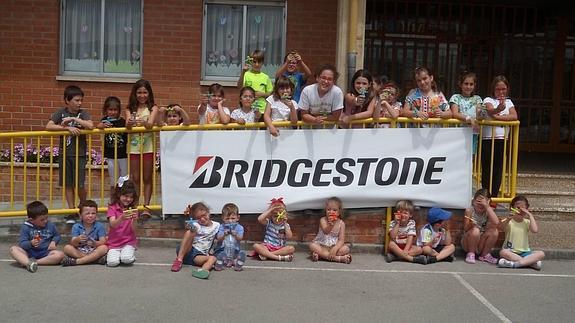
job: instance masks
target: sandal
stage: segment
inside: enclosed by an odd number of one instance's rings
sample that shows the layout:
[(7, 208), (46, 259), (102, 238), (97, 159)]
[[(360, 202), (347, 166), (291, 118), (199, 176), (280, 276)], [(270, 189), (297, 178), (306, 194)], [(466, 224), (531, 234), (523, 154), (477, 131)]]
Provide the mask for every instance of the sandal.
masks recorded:
[(312, 252), (311, 259), (313, 262), (317, 262), (319, 260), (319, 256), (316, 252)]
[(340, 256), (336, 256), (334, 259), (334, 261), (343, 263), (348, 264), (350, 264), (352, 260), (352, 258), (350, 254), (346, 255)]
[(484, 256), (480, 256), (479, 259), (481, 261), (486, 262), (490, 264), (497, 264), (498, 262), (499, 261), (495, 258), (489, 253), (488, 254)]
[(475, 258), (475, 253), (471, 252), (469, 252), (466, 257), (465, 260), (465, 262), (470, 264), (474, 264), (476, 263)]
[(278, 257), (278, 261), (284, 261), (289, 262), (293, 261), (293, 255), (284, 255), (286, 256), (279, 255)]

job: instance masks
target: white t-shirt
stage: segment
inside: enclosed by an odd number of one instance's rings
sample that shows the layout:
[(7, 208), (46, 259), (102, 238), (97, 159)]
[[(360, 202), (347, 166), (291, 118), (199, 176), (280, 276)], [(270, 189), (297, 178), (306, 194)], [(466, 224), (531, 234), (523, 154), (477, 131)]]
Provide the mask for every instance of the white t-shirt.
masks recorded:
[[(504, 127), (488, 126), (490, 127), (484, 127), (482, 134), (482, 138), (487, 139), (492, 139), (492, 129), (496, 130), (495, 131), (495, 139), (504, 139), (505, 133)], [(510, 108), (514, 107), (513, 102), (509, 99), (505, 99), (505, 109), (498, 113), (498, 115), (509, 115)], [(495, 109), (499, 104), (499, 100), (490, 97), (486, 97), (483, 101), (484, 104), (491, 103)], [(492, 118), (489, 119), (493, 120)]]
[(193, 247), (204, 254), (207, 255), (211, 247), (215, 237), (218, 231), (220, 226), (220, 222), (211, 221), (211, 226), (201, 226), (198, 222), (194, 221), (190, 224), (195, 227), (196, 236), (194, 236)]
[(231, 112), (231, 118), (235, 120), (241, 119), (245, 120), (246, 123), (251, 123), (255, 122), (255, 113), (253, 109), (251, 109), (247, 112), (245, 112), (239, 107), (238, 107)]
[(307, 111), (314, 116), (318, 116), (324, 114), (331, 114), (332, 112), (340, 110), (344, 108), (343, 100), (344, 96), (342, 91), (338, 86), (334, 85), (331, 88), (324, 96), (320, 97), (318, 91), (318, 84), (317, 83), (304, 87), (299, 102), (299, 109)]
[[(265, 99), (270, 104), (271, 112), (271, 117), (272, 121), (290, 121), (290, 107), (285, 104), (282, 100), (275, 100), (274, 96), (271, 95)], [(297, 102), (291, 99), (293, 105), (296, 110), (299, 108)]]

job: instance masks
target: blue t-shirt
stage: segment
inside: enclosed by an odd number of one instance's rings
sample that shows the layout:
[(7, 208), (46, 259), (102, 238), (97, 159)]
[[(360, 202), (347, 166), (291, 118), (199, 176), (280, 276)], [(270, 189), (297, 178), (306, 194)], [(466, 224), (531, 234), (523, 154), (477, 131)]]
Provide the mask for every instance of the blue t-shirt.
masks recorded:
[(86, 233), (88, 239), (95, 241), (99, 241), (102, 237), (106, 237), (107, 235), (105, 228), (103, 224), (99, 222), (94, 222), (90, 230), (87, 231), (83, 223), (81, 222), (73, 225), (71, 232), (72, 238), (79, 236)]
[(306, 83), (305, 75), (302, 73), (297, 71), (293, 73), (285, 72), (282, 75), (287, 77), (294, 85), (294, 87), (293, 100), (299, 103), (299, 98), (300, 100), (301, 93)]
[[(225, 223), (221, 225), (220, 226), (218, 232), (216, 236), (217, 237), (223, 237), (226, 232), (227, 231), (231, 231), (236, 233), (236, 235), (241, 236), (243, 237), (244, 233), (244, 228), (241, 224), (237, 223)], [(216, 253), (223, 250), (223, 240), (218, 242), (216, 248), (215, 247)], [(238, 242), (236, 238), (235, 249), (236, 251), (240, 250), (240, 245), (239, 240)]]

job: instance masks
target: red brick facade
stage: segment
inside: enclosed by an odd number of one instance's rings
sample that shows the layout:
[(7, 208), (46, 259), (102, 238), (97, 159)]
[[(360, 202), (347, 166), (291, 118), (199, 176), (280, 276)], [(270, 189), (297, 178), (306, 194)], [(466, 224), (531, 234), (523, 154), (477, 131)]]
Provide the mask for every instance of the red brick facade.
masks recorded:
[[(58, 0), (23, 1), (8, 0), (2, 2), (2, 17), (0, 21), (0, 106), (0, 130), (8, 131), (42, 130), (52, 112), (63, 104), (63, 89), (70, 84), (78, 84), (85, 92), (84, 107), (88, 109), (94, 118), (101, 116), (101, 107), (105, 98), (111, 95), (119, 96), (125, 106), (132, 84), (96, 82), (73, 82), (56, 80), (59, 70), (59, 40), (60, 12)], [(197, 118), (195, 107), (199, 101), (201, 68), (202, 1), (174, 0), (170, 1), (146, 0), (144, 4), (143, 67), (142, 77), (151, 81), (157, 103), (162, 105), (177, 101), (191, 110), (193, 120)], [(301, 0), (289, 0), (287, 10), (287, 49), (298, 49), (311, 69), (325, 62), (335, 63), (336, 45), (337, 1), (328, 0), (309, 1)], [(228, 88), (227, 93), (228, 98), (235, 98), (238, 94), (236, 88)]]

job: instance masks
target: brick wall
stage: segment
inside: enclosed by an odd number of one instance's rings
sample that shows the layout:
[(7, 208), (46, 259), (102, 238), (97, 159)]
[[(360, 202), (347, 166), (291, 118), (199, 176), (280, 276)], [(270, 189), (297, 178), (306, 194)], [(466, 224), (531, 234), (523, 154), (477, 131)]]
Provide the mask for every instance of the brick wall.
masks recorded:
[[(110, 95), (118, 96), (125, 106), (132, 84), (92, 82), (79, 82), (57, 81), (59, 66), (59, 0), (24, 1), (18, 0), (4, 0), (2, 4), (2, 18), (0, 22), (0, 107), (0, 130), (11, 131), (43, 130), (50, 115), (56, 108), (63, 105), (63, 89), (70, 84), (78, 84), (85, 91), (84, 107), (88, 109), (94, 118), (99, 117), (104, 99)], [(199, 103), (202, 24), (202, 1), (173, 0), (169, 1), (145, 0), (144, 7), (143, 77), (151, 81), (157, 103), (163, 105), (173, 102), (178, 102), (191, 109), (192, 118), (196, 121), (197, 115), (194, 107)], [(298, 49), (312, 71), (318, 64), (326, 62), (335, 63), (337, 2), (330, 0), (307, 1), (303, 0), (290, 0), (288, 4), (287, 37), (287, 49)], [(229, 88), (226, 92), (228, 98), (235, 98), (238, 94), (237, 88)]]

